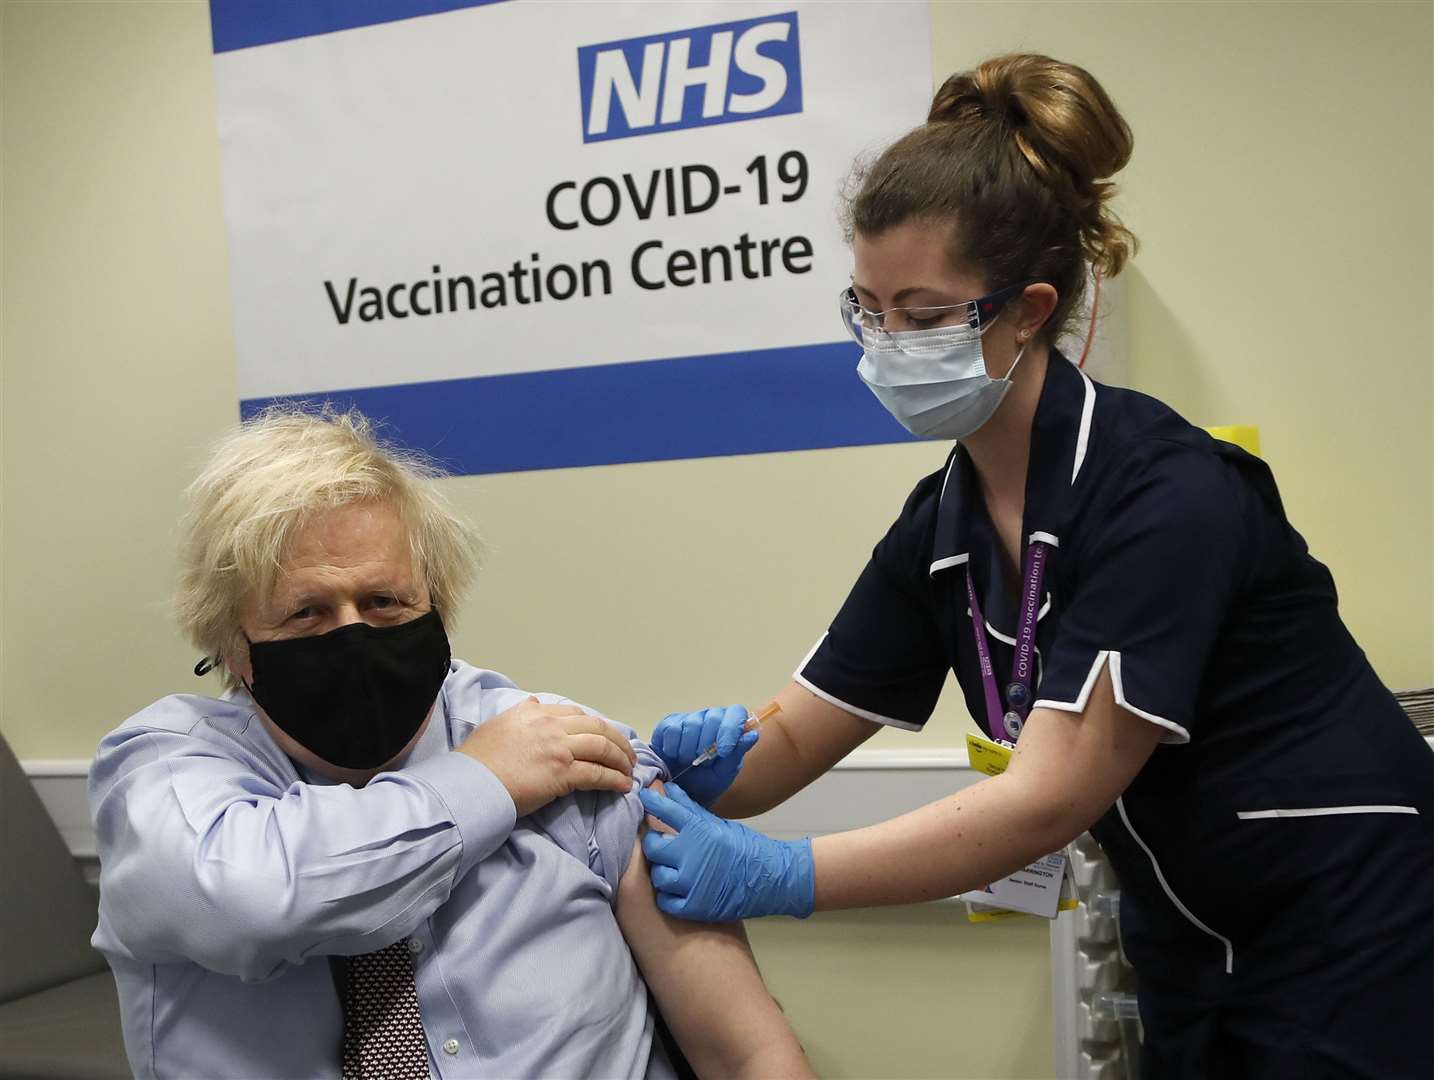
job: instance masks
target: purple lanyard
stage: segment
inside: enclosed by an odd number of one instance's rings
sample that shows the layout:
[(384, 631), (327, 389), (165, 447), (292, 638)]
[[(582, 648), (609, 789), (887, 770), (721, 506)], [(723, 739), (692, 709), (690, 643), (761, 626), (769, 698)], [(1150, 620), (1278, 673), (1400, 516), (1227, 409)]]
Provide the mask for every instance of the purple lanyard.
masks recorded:
[(1012, 678), (1006, 687), (1007, 708), (1003, 708), (982, 613), (974, 586), (969, 561), (965, 570), (968, 599), (986, 704), (986, 726), (993, 739), (1008, 742), (1017, 739), (1033, 701), (1035, 641), (1045, 564), (1050, 545), (1036, 540), (1027, 546)]

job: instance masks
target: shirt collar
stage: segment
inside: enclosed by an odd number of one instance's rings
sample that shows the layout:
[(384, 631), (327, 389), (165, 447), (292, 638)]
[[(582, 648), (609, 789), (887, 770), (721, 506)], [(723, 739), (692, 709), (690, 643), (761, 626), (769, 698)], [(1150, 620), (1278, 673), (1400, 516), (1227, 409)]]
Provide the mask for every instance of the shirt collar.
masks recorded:
[[(1064, 519), (1068, 518), (1069, 494), (1084, 465), (1089, 443), (1097, 386), (1058, 351), (1053, 349), (1032, 425), (1030, 456), (1026, 485), (1023, 532), (1028, 543), (1033, 537), (1059, 548)], [(969, 456), (958, 442), (949, 460), (938, 509), (931, 575), (977, 560), (978, 579), (984, 576), (994, 539)], [(989, 580), (1000, 583), (1000, 573)]]

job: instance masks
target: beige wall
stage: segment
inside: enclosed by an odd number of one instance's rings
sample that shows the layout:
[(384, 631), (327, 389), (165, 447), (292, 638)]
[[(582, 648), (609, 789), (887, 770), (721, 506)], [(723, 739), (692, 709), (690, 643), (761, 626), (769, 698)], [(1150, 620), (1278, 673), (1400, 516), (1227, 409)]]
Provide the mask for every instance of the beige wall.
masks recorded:
[[(1433, 167), (1430, 4), (1061, 3), (933, 4), (935, 70), (942, 74), (1000, 50), (1035, 48), (1088, 65), (1106, 84), (1136, 130), (1136, 156), (1124, 179), (1126, 220), (1145, 243), (1127, 285), (1133, 384), (1166, 399), (1198, 423), (1258, 423), (1293, 519), (1340, 582), (1344, 614), (1383, 676), (1395, 686), (1434, 683), (1434, 349), (1430, 318)], [(3, 529), (0, 552), (0, 727), (22, 758), (88, 758), (101, 733), (160, 694), (201, 689), (165, 609), (178, 494), (210, 438), (235, 417), (235, 389), (206, 8), (198, 3), (6, 3), (0, 30), (3, 119)], [(455, 652), (537, 687), (562, 690), (647, 730), (667, 709), (758, 698), (777, 688), (823, 627), (914, 479), (940, 462), (944, 448), (925, 444), (455, 479), (449, 489), (491, 542), (486, 575), (455, 637)], [(944, 907), (763, 924), (752, 931), (766, 970), (827, 1076), (1036, 1076), (1050, 1073), (1044, 929), (1035, 923), (970, 928)], [(914, 748), (956, 743), (966, 722), (949, 697), (926, 736), (882, 733), (878, 744)]]
[(1052, 52), (1096, 71), (1136, 132), (1136, 152), (1123, 180), (1125, 220), (1144, 243), (1127, 284), (1132, 384), (1169, 402), (1198, 424), (1257, 423), (1292, 520), (1335, 575), (1345, 619), (1387, 683), (1399, 687), (1434, 683), (1434, 340), (1430, 332), (1434, 290), (1434, 86), (1431, 81), (1434, 4), (1418, 3), (1204, 3), (943, 4), (935, 6), (935, 71), (956, 70), (991, 52), (1022, 48)]

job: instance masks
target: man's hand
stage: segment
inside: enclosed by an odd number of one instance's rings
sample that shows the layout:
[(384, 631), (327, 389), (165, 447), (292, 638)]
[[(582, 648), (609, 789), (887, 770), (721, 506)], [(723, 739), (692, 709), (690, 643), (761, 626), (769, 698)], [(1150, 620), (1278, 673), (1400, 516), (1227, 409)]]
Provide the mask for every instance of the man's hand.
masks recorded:
[(545, 704), (532, 697), (475, 729), (457, 749), (488, 767), (511, 794), (519, 818), (531, 813), (555, 799), (582, 790), (630, 791), (636, 756), (628, 740), (612, 726), (573, 705)]

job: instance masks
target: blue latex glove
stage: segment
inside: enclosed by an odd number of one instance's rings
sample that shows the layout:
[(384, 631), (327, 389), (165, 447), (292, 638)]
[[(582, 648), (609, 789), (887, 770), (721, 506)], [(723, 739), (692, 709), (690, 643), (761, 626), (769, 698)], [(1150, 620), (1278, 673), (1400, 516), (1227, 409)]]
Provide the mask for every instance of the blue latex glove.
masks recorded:
[(663, 759), (674, 776), (687, 768), (691, 762), (716, 743), (718, 757), (683, 774), (681, 782), (691, 798), (703, 806), (711, 806), (732, 783), (741, 767), (743, 757), (757, 741), (759, 732), (743, 733), (743, 727), (749, 715), (748, 710), (739, 704), (684, 713), (669, 714), (655, 727), (650, 744)]
[(700, 921), (721, 922), (777, 914), (807, 917), (814, 907), (814, 869), (810, 839), (792, 842), (776, 841), (733, 821), (722, 819), (693, 802), (677, 784), (668, 782), (666, 796), (645, 788), (638, 794), (649, 814), (679, 831), (674, 837), (649, 828), (643, 839), (643, 850), (648, 860), (658, 908), (669, 915)]

